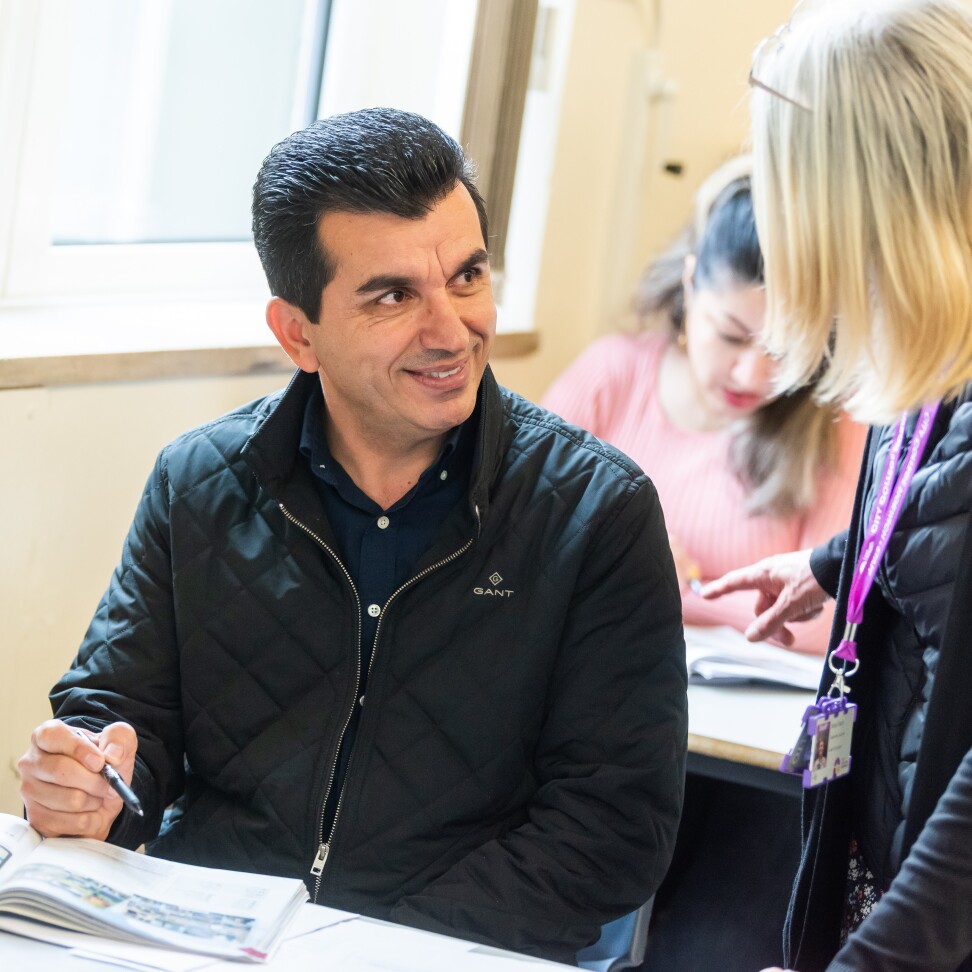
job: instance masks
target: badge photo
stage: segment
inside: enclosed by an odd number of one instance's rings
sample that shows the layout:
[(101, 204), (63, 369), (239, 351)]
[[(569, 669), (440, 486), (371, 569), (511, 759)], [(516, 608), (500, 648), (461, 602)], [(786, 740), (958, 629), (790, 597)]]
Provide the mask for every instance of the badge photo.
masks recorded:
[(821, 697), (816, 704), (807, 707), (802, 719), (800, 734), (794, 746), (784, 757), (780, 767), (781, 772), (801, 776), (803, 788), (812, 788), (839, 778), (847, 774), (851, 767), (851, 744), (853, 724), (856, 719), (857, 706), (843, 698)]
[(821, 700), (820, 713), (809, 718), (807, 724), (807, 731), (810, 741), (810, 764), (803, 772), (803, 787), (812, 788), (839, 778), (847, 774), (851, 767), (851, 745), (853, 724), (856, 719), (857, 705), (841, 700)]

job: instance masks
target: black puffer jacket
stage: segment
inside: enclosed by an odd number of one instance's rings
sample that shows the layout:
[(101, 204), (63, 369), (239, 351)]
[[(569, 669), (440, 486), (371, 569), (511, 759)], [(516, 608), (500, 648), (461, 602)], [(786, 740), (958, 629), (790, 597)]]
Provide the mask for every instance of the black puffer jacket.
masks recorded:
[[(866, 970), (877, 972), (950, 972), (972, 968), (972, 591), (972, 407), (968, 390), (957, 401), (941, 406), (922, 465), (915, 475), (858, 633), (860, 671), (849, 681), (859, 709), (853, 744), (854, 762), (850, 777), (806, 794), (803, 855), (787, 922), (786, 963), (800, 972)], [(891, 429), (872, 430), (849, 536), (815, 552), (812, 563), (817, 579), (829, 590), (844, 551), (832, 648), (841, 635), (849, 584), (878, 479), (883, 471)], [(855, 836), (880, 887), (889, 888), (873, 913), (838, 951), (850, 836)]]
[[(56, 716), (96, 728), (119, 718), (135, 725), (140, 740), (134, 784), (147, 808), (144, 825), (123, 814), (111, 839), (173, 859), (305, 878), (321, 903), (562, 959), (596, 938), (599, 925), (647, 900), (667, 869), (680, 811), (687, 734), (684, 660), (679, 596), (660, 507), (650, 481), (620, 453), (497, 386), (487, 370), (478, 396), (479, 437), (469, 499), (441, 525), (431, 549), (384, 608), (373, 651), (367, 693), (332, 836), (321, 834), (322, 810), (343, 728), (357, 700), (361, 604), (335, 549), (298, 443), (305, 400), (316, 377), (298, 374), (288, 389), (185, 434), (162, 452), (145, 490), (119, 565), (73, 666), (51, 693)], [(316, 881), (310, 872), (324, 840), (329, 844), (327, 862)], [(178, 799), (180, 806), (157, 837), (164, 807)]]

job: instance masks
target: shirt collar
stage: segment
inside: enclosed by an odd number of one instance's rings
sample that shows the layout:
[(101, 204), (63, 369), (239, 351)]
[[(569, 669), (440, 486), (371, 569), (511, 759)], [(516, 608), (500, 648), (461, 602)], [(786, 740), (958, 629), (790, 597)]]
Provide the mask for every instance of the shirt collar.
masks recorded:
[[(346, 471), (331, 453), (325, 432), (323, 392), (319, 385), (308, 398), (305, 407), (299, 446), (300, 452), (308, 462), (313, 473), (323, 481), (337, 490), (344, 500), (370, 512), (380, 511), (380, 507), (357, 487)], [(443, 482), (453, 474), (452, 465), (461, 441), (471, 441), (478, 421), (475, 411), (466, 422), (450, 430), (436, 460), (423, 472), (415, 486), (388, 510), (400, 509), (421, 489), (431, 482), (439, 481)]]

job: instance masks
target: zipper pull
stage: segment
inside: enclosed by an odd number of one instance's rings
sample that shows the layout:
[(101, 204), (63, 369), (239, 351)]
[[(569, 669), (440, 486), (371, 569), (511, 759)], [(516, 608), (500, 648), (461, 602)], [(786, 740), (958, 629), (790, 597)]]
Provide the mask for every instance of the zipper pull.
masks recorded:
[(320, 876), (326, 863), (330, 849), (328, 843), (321, 843), (311, 867), (311, 874), (315, 876)]

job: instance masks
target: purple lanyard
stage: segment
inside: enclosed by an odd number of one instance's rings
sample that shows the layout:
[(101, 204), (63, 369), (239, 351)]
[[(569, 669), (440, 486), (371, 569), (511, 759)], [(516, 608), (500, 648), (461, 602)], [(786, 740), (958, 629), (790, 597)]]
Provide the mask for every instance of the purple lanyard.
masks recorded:
[(904, 438), (907, 415), (902, 416), (897, 425), (868, 528), (850, 587), (844, 636), (832, 656), (852, 663), (857, 661), (856, 629), (863, 619), (863, 608), (888, 545), (891, 534), (900, 516), (907, 492), (923, 455), (934, 419), (939, 407), (937, 402), (921, 409), (914, 434), (908, 448), (900, 475), (895, 476)]

